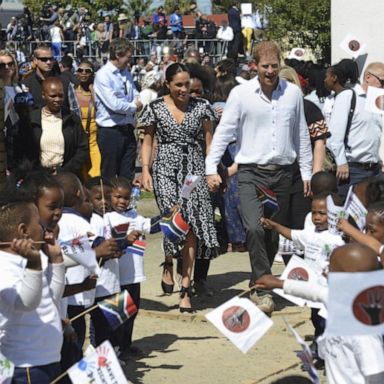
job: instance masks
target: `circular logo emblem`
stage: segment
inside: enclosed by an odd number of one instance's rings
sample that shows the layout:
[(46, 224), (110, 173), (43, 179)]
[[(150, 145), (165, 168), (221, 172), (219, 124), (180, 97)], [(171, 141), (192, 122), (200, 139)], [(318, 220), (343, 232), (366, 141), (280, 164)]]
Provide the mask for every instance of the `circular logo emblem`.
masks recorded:
[(375, 286), (367, 289), (363, 291), (357, 295), (353, 302), (353, 313), (357, 320), (366, 325), (371, 325), (375, 326), (384, 323), (384, 286)]
[(304, 268), (298, 267), (294, 268), (288, 273), (288, 274), (287, 278), (293, 280), (307, 281), (309, 280), (309, 276), (307, 271)]
[(375, 103), (376, 106), (379, 110), (384, 111), (384, 95), (381, 95), (376, 98)]
[(250, 318), (249, 314), (246, 309), (239, 306), (232, 306), (224, 311), (222, 317), (222, 321), (225, 327), (230, 331), (236, 333), (240, 333), (246, 330), (249, 326), (250, 322)]
[(351, 40), (348, 44), (349, 49), (354, 52), (359, 50), (360, 48), (360, 43), (356, 40)]
[(302, 57), (304, 55), (304, 51), (300, 49), (298, 49), (294, 51), (294, 54), (298, 57)]

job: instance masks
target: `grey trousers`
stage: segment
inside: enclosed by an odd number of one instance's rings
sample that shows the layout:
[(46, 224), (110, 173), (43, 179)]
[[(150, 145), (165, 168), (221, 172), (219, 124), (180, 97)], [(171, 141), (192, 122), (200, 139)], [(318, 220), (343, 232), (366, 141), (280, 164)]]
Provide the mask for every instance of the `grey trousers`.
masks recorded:
[(290, 191), (292, 183), (292, 166), (287, 166), (280, 170), (276, 171), (259, 170), (254, 163), (245, 165), (239, 165), (238, 176), (238, 184), (240, 200), (240, 212), (246, 232), (247, 247), (249, 252), (251, 271), (250, 286), (252, 286), (257, 279), (265, 274), (270, 274), (273, 261), (278, 248), (278, 235), (276, 232), (264, 229), (260, 222), (260, 218), (263, 217), (263, 207), (257, 196), (256, 186), (260, 185), (273, 191), (276, 194), (280, 210), (270, 218), (286, 226), (289, 205)]

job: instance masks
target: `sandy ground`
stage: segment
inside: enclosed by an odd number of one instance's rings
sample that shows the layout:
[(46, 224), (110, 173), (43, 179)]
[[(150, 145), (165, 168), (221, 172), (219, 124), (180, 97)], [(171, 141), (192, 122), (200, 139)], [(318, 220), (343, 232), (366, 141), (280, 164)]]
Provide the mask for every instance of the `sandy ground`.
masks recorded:
[[(277, 310), (272, 314), (273, 325), (264, 337), (246, 354), (242, 353), (211, 324), (205, 320), (204, 315), (229, 299), (247, 289), (250, 267), (247, 253), (227, 253), (212, 261), (209, 273), (209, 283), (215, 290), (214, 298), (194, 298), (193, 305), (198, 310), (196, 315), (179, 314), (178, 309), (178, 293), (163, 297), (160, 285), (162, 256), (160, 235), (148, 236), (148, 242), (145, 258), (146, 282), (142, 283), (141, 310), (135, 323), (134, 344), (144, 350), (144, 357), (127, 360), (124, 368), (128, 380), (136, 384), (162, 383), (166, 384), (181, 383), (185, 384), (238, 383), (242, 384), (271, 383), (278, 378), (294, 374), (306, 375), (300, 368), (300, 362), (294, 351), (299, 350), (299, 346), (286, 328), (283, 317), (297, 330), (302, 337), (312, 334), (313, 330), (309, 317), (310, 313), (309, 309), (296, 307), (277, 297)], [(141, 200), (139, 207), (140, 213), (150, 216), (156, 214), (156, 207), (153, 200)], [(283, 269), (283, 265), (274, 265), (273, 272), (279, 274)], [(322, 383), (324, 378), (321, 371)]]

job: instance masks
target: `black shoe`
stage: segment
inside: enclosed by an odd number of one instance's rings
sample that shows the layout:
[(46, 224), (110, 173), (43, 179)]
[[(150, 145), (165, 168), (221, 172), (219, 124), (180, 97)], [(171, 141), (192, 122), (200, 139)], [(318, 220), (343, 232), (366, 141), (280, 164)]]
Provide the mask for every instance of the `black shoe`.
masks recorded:
[[(171, 295), (173, 292), (174, 288), (174, 284), (170, 284), (166, 283), (162, 280), (161, 283), (161, 287), (165, 295)], [(159, 265), (163, 267), (163, 275), (168, 272), (169, 274), (169, 272), (168, 268), (171, 267), (171, 268), (173, 267), (173, 263), (171, 262), (166, 262), (166, 261)]]
[[(187, 297), (191, 298), (192, 296), (192, 291), (191, 287), (189, 287), (187, 288), (182, 286), (180, 292), (180, 299), (183, 299), (187, 294)], [(195, 312), (192, 307), (183, 307), (179, 306), (180, 313), (191, 313)]]

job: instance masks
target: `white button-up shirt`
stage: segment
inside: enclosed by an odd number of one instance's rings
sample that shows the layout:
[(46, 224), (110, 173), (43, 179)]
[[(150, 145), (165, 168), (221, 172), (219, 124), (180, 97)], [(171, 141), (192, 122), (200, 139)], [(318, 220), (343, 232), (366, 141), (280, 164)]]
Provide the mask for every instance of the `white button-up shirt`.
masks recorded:
[(304, 115), (303, 98), (300, 90), (297, 86), (280, 79), (278, 85), (272, 94), (271, 101), (264, 95), (257, 78), (256, 78), (234, 88), (229, 95), (222, 117), (214, 135), (209, 155), (206, 160), (206, 175), (217, 174), (217, 166), (229, 142), (236, 136), (238, 149), (235, 162), (239, 164), (254, 164), (264, 165), (268, 164), (283, 165), (293, 164), (297, 157), (303, 180), (310, 180), (312, 173), (312, 152), (308, 129)]
[(365, 110), (366, 95), (361, 86), (358, 84), (353, 88), (356, 94), (356, 104), (348, 137), (347, 145), (350, 149), (345, 148), (344, 140), (346, 131), (347, 123), (351, 105), (352, 91), (346, 90), (339, 93), (335, 99), (333, 108), (329, 124), (330, 137), (327, 141), (327, 147), (331, 150), (335, 157), (336, 165), (342, 165), (348, 162), (375, 163), (380, 162), (379, 150), (383, 123), (380, 115)]
[(135, 124), (134, 115), (137, 109), (135, 99), (140, 97), (133, 83), (131, 73), (126, 69), (120, 70), (109, 61), (96, 73), (94, 85), (96, 112), (96, 122), (99, 126), (106, 127), (112, 127), (118, 125)]

